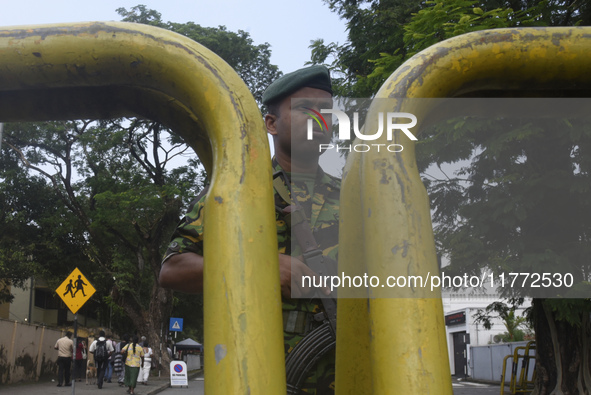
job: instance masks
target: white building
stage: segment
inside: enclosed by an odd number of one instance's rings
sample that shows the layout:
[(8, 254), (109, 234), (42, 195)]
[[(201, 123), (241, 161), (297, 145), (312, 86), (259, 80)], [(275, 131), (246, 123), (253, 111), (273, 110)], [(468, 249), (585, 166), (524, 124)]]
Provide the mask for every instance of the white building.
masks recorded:
[[(478, 310), (484, 310), (487, 306), (496, 301), (503, 301), (495, 290), (488, 289), (483, 292), (477, 292), (471, 288), (458, 290), (451, 290), (447, 289), (442, 292), (442, 298), (446, 329), (446, 335), (451, 373), (458, 377), (472, 376), (470, 369), (470, 347), (501, 342), (500, 335), (507, 331), (506, 327), (500, 318), (491, 319), (492, 326), (490, 330), (485, 329), (483, 324), (475, 322)], [(516, 316), (523, 316), (525, 309), (531, 306), (531, 299), (526, 299), (523, 305), (515, 311)]]

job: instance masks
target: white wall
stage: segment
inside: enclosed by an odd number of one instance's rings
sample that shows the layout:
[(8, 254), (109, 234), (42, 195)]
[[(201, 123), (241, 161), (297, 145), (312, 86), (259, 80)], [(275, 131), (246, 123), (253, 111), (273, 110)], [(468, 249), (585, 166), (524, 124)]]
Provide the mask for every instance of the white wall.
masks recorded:
[[(479, 309), (484, 309), (490, 304), (496, 301), (503, 301), (498, 295), (490, 290), (482, 293), (477, 293), (472, 289), (467, 289), (463, 290), (443, 290), (442, 295), (443, 308), (445, 316), (456, 313), (465, 312), (466, 316), (466, 322), (461, 324), (446, 326), (446, 336), (448, 348), (448, 354), (451, 372), (455, 375), (453, 340), (453, 333), (465, 332), (470, 335), (470, 345), (467, 346), (468, 366), (468, 375), (471, 376), (470, 346), (483, 346), (493, 343), (493, 339), (494, 335), (501, 334), (506, 331), (503, 321), (499, 318), (493, 319), (491, 329), (485, 329), (483, 325), (475, 322), (476, 316)], [(524, 304), (516, 311), (516, 315), (523, 316), (524, 310), (531, 305), (531, 300), (527, 299)]]

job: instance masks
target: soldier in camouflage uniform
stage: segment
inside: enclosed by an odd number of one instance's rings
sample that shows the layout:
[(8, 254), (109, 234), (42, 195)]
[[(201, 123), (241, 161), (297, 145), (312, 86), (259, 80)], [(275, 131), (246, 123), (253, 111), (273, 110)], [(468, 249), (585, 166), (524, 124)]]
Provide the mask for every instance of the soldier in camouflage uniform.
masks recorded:
[[(318, 165), (319, 150), (317, 144), (330, 142), (330, 130), (314, 130), (314, 141), (306, 140), (306, 125), (310, 108), (332, 108), (332, 89), (328, 70), (322, 66), (312, 66), (283, 76), (268, 87), (263, 96), (263, 103), (270, 109), (264, 120), (268, 131), (273, 137), (276, 157), (272, 159), (274, 172), (281, 173), (283, 181), (291, 183), (292, 199), (297, 199), (303, 209), (310, 224), (316, 242), (324, 255), (336, 260), (337, 256), (340, 180), (325, 173)], [(316, 274), (302, 262), (300, 247), (292, 239), (290, 226), (286, 222), (285, 208), (290, 204), (275, 191), (275, 200), (281, 287), (283, 300), (284, 339), (286, 356), (304, 336), (320, 324), (313, 319), (314, 314), (322, 311), (322, 304), (319, 299), (304, 298), (311, 290), (292, 286), (302, 275)], [(187, 216), (182, 220), (174, 234), (164, 258), (160, 278), (161, 286), (188, 292), (202, 292), (203, 278), (204, 193), (192, 203)], [(319, 361), (301, 388), (305, 394), (334, 394), (334, 372), (335, 354), (333, 349)], [(292, 275), (297, 280), (292, 283)]]

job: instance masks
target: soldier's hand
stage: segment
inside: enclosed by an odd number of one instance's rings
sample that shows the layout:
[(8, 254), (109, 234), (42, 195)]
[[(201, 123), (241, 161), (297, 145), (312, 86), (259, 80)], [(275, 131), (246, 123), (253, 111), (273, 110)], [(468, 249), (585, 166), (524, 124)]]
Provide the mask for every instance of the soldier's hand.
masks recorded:
[[(293, 297), (303, 297), (312, 296), (316, 288), (308, 286), (310, 284), (302, 285), (303, 276), (314, 277), (318, 277), (318, 274), (311, 269), (302, 261), (301, 257), (297, 258), (282, 254), (279, 254), (279, 264), (280, 274), (281, 292), (283, 297), (290, 299)], [(330, 293), (330, 289), (323, 287), (319, 290), (328, 296)]]

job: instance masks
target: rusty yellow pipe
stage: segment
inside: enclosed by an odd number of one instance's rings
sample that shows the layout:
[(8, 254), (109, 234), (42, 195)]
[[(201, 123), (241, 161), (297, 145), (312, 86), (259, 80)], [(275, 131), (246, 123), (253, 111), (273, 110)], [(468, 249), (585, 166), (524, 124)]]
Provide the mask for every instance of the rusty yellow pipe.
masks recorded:
[[(437, 98), (466, 96), (487, 97), (551, 96), (588, 94), (591, 87), (591, 75), (588, 71), (591, 58), (591, 28), (525, 28), (521, 29), (503, 29), (471, 33), (439, 43), (414, 56), (391, 75), (377, 94), (367, 117), (372, 123), (379, 111), (397, 111), (414, 113), (420, 121), (428, 115), (429, 109), (418, 107), (404, 107), (401, 100), (386, 108), (380, 99)], [(413, 143), (398, 131), (393, 142), (404, 145), (403, 152), (392, 155), (384, 151), (350, 155), (346, 169), (355, 169), (355, 176), (346, 171), (342, 188), (341, 219), (349, 225), (340, 229), (340, 263), (345, 268), (353, 267), (363, 254), (363, 268), (369, 274), (384, 278), (391, 275), (438, 273), (427, 195), (417, 171)], [(397, 297), (381, 298), (378, 290), (369, 290), (379, 297), (368, 297), (365, 311), (360, 312), (363, 301), (340, 303), (338, 307), (339, 320), (351, 309), (359, 319), (347, 318), (348, 327), (345, 331), (340, 325), (337, 340), (337, 390), (339, 394), (452, 394), (441, 299), (418, 294), (413, 298)], [(359, 358), (359, 352), (369, 352), (361, 360), (369, 360), (371, 368), (360, 368), (361, 378), (355, 376), (352, 361)], [(368, 130), (376, 130), (376, 125), (367, 124)], [(354, 344), (352, 338), (356, 336), (362, 344)], [(401, 255), (401, 246), (407, 246), (406, 253)], [(361, 231), (367, 237), (359, 238)], [(348, 373), (339, 375), (339, 369)]]
[(0, 121), (10, 121), (140, 116), (160, 121), (182, 136), (197, 152), (211, 177), (211, 188), (206, 201), (207, 218), (205, 240), (205, 351), (206, 391), (210, 394), (279, 394), (285, 392), (285, 382), (279, 278), (268, 144), (261, 115), (252, 96), (243, 82), (227, 64), (206, 48), (180, 35), (161, 29), (139, 24), (91, 22), (90, 23), (0, 28)]
[[(337, 364), (335, 379), (337, 385), (335, 393), (341, 395), (373, 394), (372, 379), (372, 368), (370, 349), (369, 302), (364, 291), (364, 295), (342, 295), (337, 304), (337, 337), (336, 358)], [(364, 264), (364, 248), (350, 249), (343, 247), (352, 244), (359, 246), (358, 239), (363, 230), (359, 227), (362, 223), (361, 200), (358, 186), (361, 181), (360, 167), (361, 153), (351, 152), (346, 162), (343, 174), (344, 181), (341, 188), (340, 225), (339, 242), (341, 251), (351, 254), (345, 260), (343, 252), (340, 252), (339, 265), (339, 271), (351, 276), (362, 276), (367, 270)], [(343, 289), (344, 293), (358, 290)], [(344, 232), (345, 229), (357, 230)]]
[(470, 95), (480, 97), (497, 97), (538, 95), (555, 96), (565, 92), (588, 91), (591, 77), (588, 72), (589, 56), (589, 35), (591, 31), (589, 27), (572, 27), (568, 28), (553, 27), (549, 28), (521, 28), (488, 30), (466, 34), (444, 41), (426, 49), (413, 57), (391, 75), (381, 88), (376, 97), (403, 98), (432, 98), (455, 97)]

